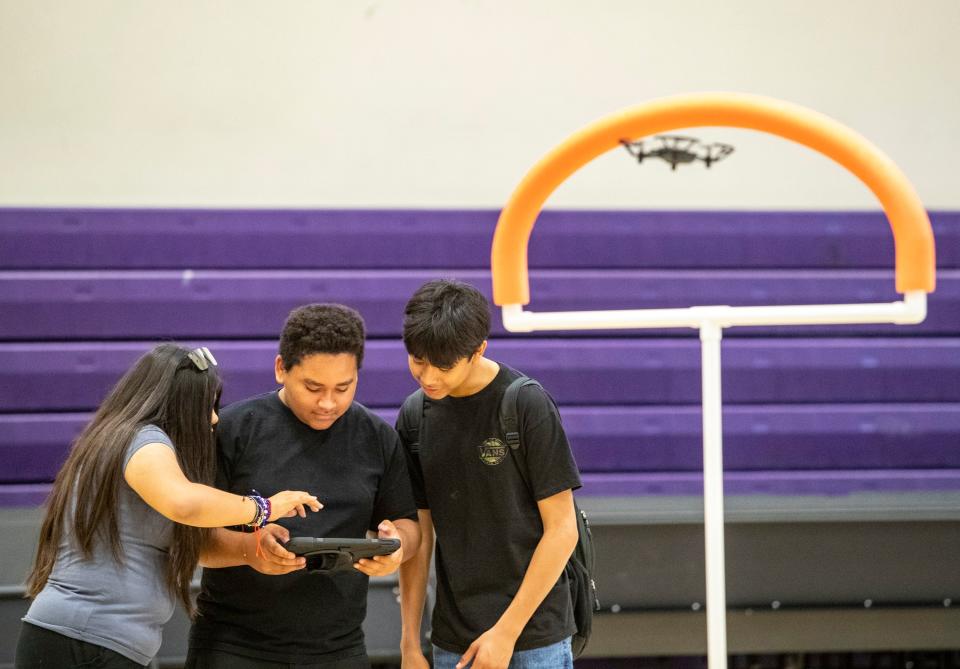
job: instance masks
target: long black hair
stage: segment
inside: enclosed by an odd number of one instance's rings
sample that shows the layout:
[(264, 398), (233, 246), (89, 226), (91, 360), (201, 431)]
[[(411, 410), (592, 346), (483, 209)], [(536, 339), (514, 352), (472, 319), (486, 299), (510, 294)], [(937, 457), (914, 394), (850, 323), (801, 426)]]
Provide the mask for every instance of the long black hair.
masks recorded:
[[(189, 481), (211, 485), (215, 475), (215, 443), (210, 414), (218, 408), (222, 382), (213, 364), (203, 370), (190, 359), (190, 350), (166, 342), (157, 346), (141, 357), (113, 388), (75, 442), (66, 461), (56, 476), (41, 529), (37, 555), (27, 582), (27, 596), (34, 597), (42, 590), (53, 568), (63, 533), (67, 533), (86, 559), (92, 559), (95, 544), (105, 539), (115, 560), (122, 564), (123, 552), (118, 527), (118, 491), (122, 481), (124, 455), (137, 430), (150, 423), (160, 428), (172, 439), (180, 466)], [(200, 550), (210, 530), (176, 523), (164, 580), (173, 596), (179, 598), (192, 616), (193, 608), (189, 593), (190, 581), (198, 563)], [(71, 514), (72, 500), (77, 501)]]

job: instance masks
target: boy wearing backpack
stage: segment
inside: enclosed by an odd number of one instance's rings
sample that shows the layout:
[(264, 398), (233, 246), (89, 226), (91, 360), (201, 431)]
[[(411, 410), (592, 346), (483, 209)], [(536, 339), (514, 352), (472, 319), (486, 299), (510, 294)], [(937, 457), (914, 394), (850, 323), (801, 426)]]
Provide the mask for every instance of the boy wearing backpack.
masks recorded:
[(399, 569), (403, 626), (401, 646), (404, 669), (425, 669), (428, 665), (420, 646), (420, 627), (430, 563), (436, 537), (436, 601), (432, 616), (433, 669), (549, 669), (572, 668), (571, 638), (577, 631), (565, 568), (578, 540), (578, 523), (572, 491), (580, 486), (580, 478), (554, 403), (538, 384), (521, 386), (516, 399), (522, 457), (511, 450), (499, 420), (504, 392), (521, 373), (484, 356), (490, 329), (489, 304), (476, 288), (453, 279), (426, 282), (406, 304), (403, 332), (410, 370), (421, 389), (408, 398), (396, 423), (408, 458), (422, 534), (420, 551)]

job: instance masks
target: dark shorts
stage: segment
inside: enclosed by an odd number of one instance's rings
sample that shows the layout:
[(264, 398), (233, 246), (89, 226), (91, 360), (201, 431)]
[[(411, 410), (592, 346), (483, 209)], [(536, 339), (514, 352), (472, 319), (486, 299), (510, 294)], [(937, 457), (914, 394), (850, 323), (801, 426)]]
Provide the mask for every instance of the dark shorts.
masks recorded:
[(14, 669), (47, 669), (51, 667), (66, 669), (140, 669), (144, 666), (110, 649), (63, 635), (23, 621), (18, 639)]
[(277, 662), (238, 655), (220, 650), (199, 649), (191, 647), (188, 652), (184, 669), (371, 669), (371, 664), (365, 652), (348, 657), (317, 663), (295, 663)]

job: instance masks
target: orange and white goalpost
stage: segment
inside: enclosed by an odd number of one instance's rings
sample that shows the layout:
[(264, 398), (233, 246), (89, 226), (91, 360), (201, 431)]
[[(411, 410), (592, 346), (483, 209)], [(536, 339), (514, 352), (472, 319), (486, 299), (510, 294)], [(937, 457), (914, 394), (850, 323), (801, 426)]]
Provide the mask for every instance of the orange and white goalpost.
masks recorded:
[[(856, 132), (822, 114), (800, 106), (761, 96), (727, 93), (703, 93), (662, 98), (613, 114), (581, 129), (541, 159), (522, 179), (502, 211), (494, 234), (491, 261), (494, 302), (501, 307), (504, 326), (509, 331), (616, 329), (633, 328), (698, 328), (702, 350), (703, 441), (708, 657), (710, 669), (726, 667), (726, 596), (725, 587), (720, 345), (724, 328), (739, 326), (874, 323), (916, 324), (926, 317), (926, 297), (935, 287), (934, 241), (929, 219), (915, 191), (900, 169), (882, 152)], [(719, 126), (751, 129), (786, 138), (820, 152), (853, 173), (875, 194), (888, 219), (894, 236), (896, 289), (904, 299), (889, 303), (837, 304), (782, 306), (692, 306), (688, 308), (550, 312), (524, 311), (530, 300), (527, 249), (534, 224), (549, 195), (577, 170), (599, 155), (628, 141), (671, 130), (704, 126)]]

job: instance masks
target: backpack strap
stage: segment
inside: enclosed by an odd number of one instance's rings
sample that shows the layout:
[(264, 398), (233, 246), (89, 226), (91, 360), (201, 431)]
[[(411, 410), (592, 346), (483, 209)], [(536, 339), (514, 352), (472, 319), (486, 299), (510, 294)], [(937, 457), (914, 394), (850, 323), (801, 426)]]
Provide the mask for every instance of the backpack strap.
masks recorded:
[(506, 441), (513, 455), (519, 473), (532, 497), (534, 492), (527, 475), (527, 466), (524, 452), (520, 447), (522, 442), (520, 425), (519, 394), (521, 388), (530, 385), (542, 388), (542, 385), (536, 380), (521, 374), (509, 384), (502, 397), (499, 409), (499, 422)]
[(403, 418), (404, 434), (405, 440), (409, 446), (410, 451), (414, 456), (419, 456), (420, 444), (420, 425), (422, 421), (424, 406), (424, 391), (419, 387), (416, 392), (407, 397), (402, 406), (400, 411)]
[(499, 409), (499, 420), (501, 428), (505, 436), (505, 440), (510, 449), (516, 452), (521, 444), (521, 437), (519, 421), (519, 406), (518, 399), (520, 388), (529, 385), (534, 385), (542, 388), (541, 384), (534, 379), (521, 375), (512, 381), (504, 392)]

